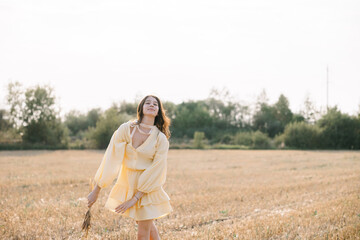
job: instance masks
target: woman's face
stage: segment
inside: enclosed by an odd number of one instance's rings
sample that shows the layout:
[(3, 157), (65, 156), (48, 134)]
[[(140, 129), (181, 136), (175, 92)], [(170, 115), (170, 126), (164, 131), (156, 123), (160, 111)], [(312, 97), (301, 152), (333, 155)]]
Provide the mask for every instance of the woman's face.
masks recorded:
[(148, 97), (145, 101), (144, 105), (143, 106), (143, 111), (144, 115), (150, 115), (154, 117), (156, 117), (158, 113), (159, 109), (158, 103), (156, 99), (153, 97)]

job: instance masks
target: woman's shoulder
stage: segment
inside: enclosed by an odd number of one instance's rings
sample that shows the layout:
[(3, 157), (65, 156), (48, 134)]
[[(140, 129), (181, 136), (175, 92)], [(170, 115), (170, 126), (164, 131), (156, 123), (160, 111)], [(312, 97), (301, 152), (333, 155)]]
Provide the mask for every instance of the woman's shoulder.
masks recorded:
[(162, 144), (169, 145), (169, 141), (166, 136), (162, 131), (158, 130), (157, 140), (158, 144)]
[(158, 128), (158, 138), (162, 139), (163, 140), (167, 140), (167, 138), (165, 134), (160, 130)]
[(127, 124), (127, 125), (132, 127), (136, 125), (137, 125), (137, 119), (133, 119), (129, 120), (125, 123), (123, 124)]
[(129, 120), (126, 122), (122, 123), (119, 127), (120, 130), (125, 129), (123, 130), (127, 129), (134, 124), (134, 121), (133, 120)]

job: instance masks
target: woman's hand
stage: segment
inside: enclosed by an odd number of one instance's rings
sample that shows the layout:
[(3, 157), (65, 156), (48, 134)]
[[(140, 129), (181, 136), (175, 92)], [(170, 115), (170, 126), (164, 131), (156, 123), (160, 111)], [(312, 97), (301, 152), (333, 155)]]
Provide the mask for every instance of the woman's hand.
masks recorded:
[(95, 189), (88, 195), (87, 199), (88, 197), (88, 206), (89, 208), (95, 203), (97, 199), (99, 194), (99, 190)]
[(118, 213), (123, 213), (129, 208), (133, 206), (134, 206), (137, 201), (135, 197), (133, 197), (133, 198), (123, 203), (117, 207), (115, 208), (115, 212)]

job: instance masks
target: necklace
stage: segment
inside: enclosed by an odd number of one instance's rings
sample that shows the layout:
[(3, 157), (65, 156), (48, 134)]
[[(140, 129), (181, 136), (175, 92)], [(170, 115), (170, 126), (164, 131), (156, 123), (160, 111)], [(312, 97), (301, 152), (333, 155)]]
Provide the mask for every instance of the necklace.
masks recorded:
[(146, 135), (150, 135), (153, 130), (153, 128), (148, 132), (149, 133), (145, 132), (139, 128), (139, 125), (134, 125), (135, 128), (132, 132), (130, 136), (132, 137), (130, 138), (132, 138), (136, 130), (136, 129), (141, 133)]
[[(156, 127), (155, 125), (150, 125), (142, 123), (138, 124), (134, 124), (133, 126), (141, 133), (146, 135), (150, 135), (152, 132)], [(140, 129), (139, 125), (145, 128), (150, 128), (150, 131), (148, 132), (144, 132), (144, 131)], [(135, 131), (136, 130), (134, 130), (131, 135), (131, 137), (134, 135)], [(136, 122), (138, 123), (137, 119)]]
[(149, 125), (144, 123), (140, 123), (140, 126), (142, 126), (146, 128), (150, 128), (151, 129), (155, 127), (155, 125)]
[(148, 132), (149, 133), (145, 132), (139, 128), (139, 125), (136, 125), (136, 127), (140, 133), (148, 135), (150, 135), (153, 129), (152, 129)]

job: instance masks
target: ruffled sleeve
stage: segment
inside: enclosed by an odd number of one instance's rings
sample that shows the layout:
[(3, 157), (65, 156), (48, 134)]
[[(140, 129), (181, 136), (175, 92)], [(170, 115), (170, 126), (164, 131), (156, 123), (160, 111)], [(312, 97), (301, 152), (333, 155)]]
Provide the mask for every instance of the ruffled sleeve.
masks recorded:
[(94, 178), (94, 182), (101, 188), (107, 188), (113, 181), (118, 174), (120, 170), (124, 157), (126, 145), (125, 135), (126, 133), (126, 123), (123, 123), (113, 134), (110, 141), (105, 153), (102, 159), (102, 161), (96, 173)]
[(169, 146), (169, 142), (164, 134), (160, 133), (158, 136), (158, 140), (155, 155), (152, 164), (146, 169), (144, 171), (139, 177), (137, 190), (142, 192), (149, 193), (160, 189), (163, 184), (165, 183), (167, 170), (167, 157)]

